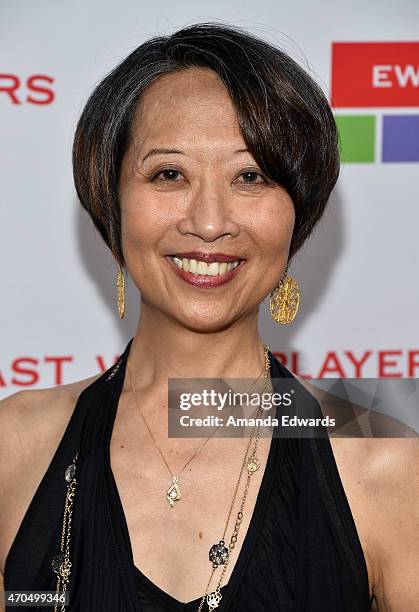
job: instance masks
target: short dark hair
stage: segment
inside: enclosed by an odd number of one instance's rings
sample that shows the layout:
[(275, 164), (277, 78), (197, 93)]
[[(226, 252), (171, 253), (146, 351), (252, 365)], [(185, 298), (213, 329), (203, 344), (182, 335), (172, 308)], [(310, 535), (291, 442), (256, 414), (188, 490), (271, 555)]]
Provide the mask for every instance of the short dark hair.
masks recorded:
[(235, 109), (242, 135), (248, 149), (267, 177), (284, 187), (293, 201), (295, 209), (295, 225), (290, 248), (289, 260), (299, 250), (322, 215), (339, 175), (340, 165), (338, 134), (333, 114), (322, 90), (308, 73), (286, 53), (267, 42), (239, 28), (226, 24), (204, 22), (187, 26), (170, 35), (153, 37), (138, 47), (120, 63), (99, 83), (90, 96), (78, 121), (73, 147), (73, 171), (76, 190), (81, 203), (90, 215), (96, 227), (120, 264), (124, 263), (121, 240), (121, 228), (118, 184), (122, 159), (130, 143), (134, 116), (141, 95), (147, 87), (162, 75), (196, 67), (209, 68), (217, 73), (226, 87)]

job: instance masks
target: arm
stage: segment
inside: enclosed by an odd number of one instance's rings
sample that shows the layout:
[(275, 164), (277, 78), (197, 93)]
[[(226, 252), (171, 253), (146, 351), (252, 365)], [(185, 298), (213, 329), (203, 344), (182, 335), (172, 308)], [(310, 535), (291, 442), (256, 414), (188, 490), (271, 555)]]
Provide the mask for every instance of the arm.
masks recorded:
[[(4, 592), (4, 565), (9, 546), (10, 535), (9, 526), (10, 521), (9, 518), (10, 514), (6, 506), (7, 501), (10, 497), (10, 483), (12, 483), (18, 470), (18, 460), (21, 455), (20, 448), (22, 438), (19, 432), (19, 424), (20, 418), (27, 405), (28, 394), (30, 397), (30, 392), (26, 391), (21, 391), (10, 396), (0, 402), (0, 592)], [(3, 595), (0, 598), (0, 612), (4, 612), (5, 608), (3, 604)]]
[(375, 544), (377, 569), (374, 588), (376, 610), (386, 612), (419, 612), (419, 441), (416, 437), (409, 439), (377, 439), (373, 441), (378, 449), (373, 458), (373, 468), (376, 475), (372, 484), (374, 504), (371, 510), (374, 514), (373, 540)]

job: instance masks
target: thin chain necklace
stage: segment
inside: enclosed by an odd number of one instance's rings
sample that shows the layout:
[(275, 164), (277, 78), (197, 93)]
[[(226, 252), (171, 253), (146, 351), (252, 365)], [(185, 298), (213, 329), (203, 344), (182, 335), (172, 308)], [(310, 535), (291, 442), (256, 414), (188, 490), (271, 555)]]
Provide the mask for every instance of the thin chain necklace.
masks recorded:
[[(172, 482), (166, 492), (166, 498), (172, 508), (182, 497), (182, 493), (180, 487), (179, 478), (186, 468), (198, 455), (207, 443), (214, 435), (220, 426), (218, 426), (206, 440), (201, 444), (193, 455), (184, 465), (179, 472), (175, 473), (172, 471), (157, 442), (146, 420), (142, 411), (139, 407), (136, 390), (134, 384), (128, 359), (127, 362), (127, 368), (136, 406), (146, 426), (151, 438), (159, 453), (169, 473)], [(266, 369), (266, 363), (265, 363), (258, 377), (244, 393), (248, 393)]]
[[(259, 419), (263, 413), (263, 409), (260, 405), (256, 414), (256, 424), (253, 428), (246, 450), (233, 496), (222, 537), (219, 543), (213, 545), (209, 551), (209, 560), (212, 564), (212, 570), (204, 594), (201, 599), (197, 612), (201, 612), (206, 600), (208, 607), (208, 611), (211, 612), (218, 607), (222, 599), (221, 590), (221, 585), (225, 575), (231, 556), (233, 550), (237, 541), (239, 531), (243, 518), (243, 512), (252, 476), (260, 468), (260, 462), (256, 454), (260, 430)], [(228, 547), (226, 547), (224, 539), (227, 531), (244, 468), (247, 470), (247, 477), (239, 510), (237, 513), (235, 523)], [(268, 391), (270, 366), (269, 361), (269, 347), (264, 344), (265, 365), (263, 394)], [(209, 593), (210, 585), (215, 572), (219, 565), (224, 565), (216, 587), (213, 591)], [(253, 438), (255, 438), (253, 448), (251, 455), (248, 454)]]

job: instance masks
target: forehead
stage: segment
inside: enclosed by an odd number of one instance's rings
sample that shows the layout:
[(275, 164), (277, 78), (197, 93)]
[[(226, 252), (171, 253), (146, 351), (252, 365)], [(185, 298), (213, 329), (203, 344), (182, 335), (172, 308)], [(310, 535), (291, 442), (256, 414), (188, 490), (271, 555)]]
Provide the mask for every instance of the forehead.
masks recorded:
[(142, 95), (136, 113), (133, 125), (133, 138), (137, 148), (153, 141), (183, 140), (187, 143), (204, 141), (209, 138), (213, 141), (218, 140), (232, 140), (231, 145), (243, 144), (243, 140), (239, 127), (235, 109), (226, 88), (218, 75), (212, 69), (192, 68), (183, 71), (164, 75), (149, 86)]

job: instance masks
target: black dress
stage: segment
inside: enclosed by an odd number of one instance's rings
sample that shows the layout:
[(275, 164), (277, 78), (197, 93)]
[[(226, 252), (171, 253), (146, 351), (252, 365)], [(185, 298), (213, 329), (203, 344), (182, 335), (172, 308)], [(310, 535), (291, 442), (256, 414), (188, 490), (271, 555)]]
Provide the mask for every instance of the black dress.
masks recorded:
[[(4, 580), (6, 590), (56, 590), (56, 576), (51, 568), (51, 559), (59, 552), (64, 502), (67, 485), (63, 474), (78, 450), (77, 483), (71, 535), (72, 570), (69, 587), (71, 612), (130, 612), (197, 611), (200, 599), (182, 604), (152, 583), (134, 564), (128, 529), (110, 463), (110, 442), (131, 342), (117, 363), (81, 393), (61, 441), (23, 519), (6, 560)], [(222, 612), (367, 612), (370, 608), (367, 567), (351, 512), (336, 465), (330, 442), (327, 438), (272, 438), (268, 458), (253, 515), (230, 579), (221, 589), (223, 597), (218, 609)], [(269, 353), (271, 378), (292, 378), (292, 374)], [(32, 607), (33, 611), (54, 609), (43, 607)]]

